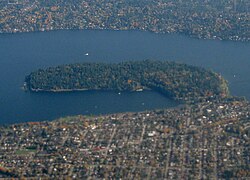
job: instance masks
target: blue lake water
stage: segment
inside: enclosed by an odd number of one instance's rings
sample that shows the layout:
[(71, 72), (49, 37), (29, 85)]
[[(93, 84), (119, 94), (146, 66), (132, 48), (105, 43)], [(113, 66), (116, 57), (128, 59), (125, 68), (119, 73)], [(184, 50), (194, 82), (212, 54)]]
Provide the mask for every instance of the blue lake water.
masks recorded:
[[(146, 59), (169, 60), (200, 66), (213, 70), (223, 75), (229, 82), (231, 94), (239, 96), (244, 96), (250, 99), (250, 43), (210, 40), (201, 40), (190, 38), (185, 36), (170, 34), (172, 35), (154, 34), (149, 32), (129, 31), (95, 31), (91, 30), (75, 31), (64, 31), (58, 31), (48, 32), (13, 34), (0, 34), (0, 124), (33, 121), (50, 120), (63, 116), (81, 114), (103, 114), (120, 112), (150, 110), (150, 109), (171, 107), (179, 104), (155, 92), (150, 91), (129, 93), (130, 92), (122, 92), (119, 96), (118, 92), (102, 92), (96, 91), (65, 93), (31, 93), (22, 91), (21, 88), (25, 76), (36, 69), (45, 67), (78, 62), (119, 62), (127, 60), (142, 60)], [(88, 56), (84, 55), (88, 52)]]

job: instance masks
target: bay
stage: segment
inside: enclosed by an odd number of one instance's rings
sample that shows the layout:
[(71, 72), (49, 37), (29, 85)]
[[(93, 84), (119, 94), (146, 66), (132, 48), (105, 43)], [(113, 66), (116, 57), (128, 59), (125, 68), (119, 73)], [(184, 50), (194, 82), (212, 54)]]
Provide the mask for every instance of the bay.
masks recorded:
[(61, 30), (62, 31), (42, 32), (15, 34), (0, 34), (0, 124), (32, 121), (51, 120), (59, 117), (80, 114), (103, 114), (120, 112), (148, 110), (158, 108), (166, 108), (175, 106), (179, 104), (155, 92), (148, 91), (131, 93), (129, 92), (109, 92), (95, 91), (64, 93), (31, 93), (22, 91), (20, 87), (22, 86), (25, 76), (36, 69), (63, 64), (85, 62), (119, 62), (127, 60), (142, 60), (147, 59), (166, 60), (170, 60), (203, 67), (213, 70), (223, 75), (229, 82), (230, 90), (233, 95), (244, 96), (249, 100), (250, 98), (250, 73), (249, 69), (250, 65), (250, 43), (210, 40), (201, 40), (174, 34), (154, 34), (149, 32), (131, 31), (115, 31), (83, 30), (79, 31)]

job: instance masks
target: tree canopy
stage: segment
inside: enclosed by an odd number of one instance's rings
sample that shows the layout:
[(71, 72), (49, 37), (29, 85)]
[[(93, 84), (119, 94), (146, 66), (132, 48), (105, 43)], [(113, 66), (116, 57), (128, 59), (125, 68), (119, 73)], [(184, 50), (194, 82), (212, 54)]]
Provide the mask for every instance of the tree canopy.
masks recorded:
[(228, 95), (227, 83), (220, 75), (209, 70), (184, 64), (165, 61), (146, 60), (142, 61), (130, 61), (118, 63), (91, 63), (71, 64), (54, 67), (50, 67), (46, 69), (40, 69), (29, 74), (25, 79), (27, 88), (31, 91), (52, 91), (56, 92), (63, 91), (86, 90), (107, 90), (130, 91), (134, 91), (146, 89), (150, 89), (158, 91), (174, 99), (183, 100), (191, 100), (204, 97), (216, 97), (220, 96), (223, 97)]

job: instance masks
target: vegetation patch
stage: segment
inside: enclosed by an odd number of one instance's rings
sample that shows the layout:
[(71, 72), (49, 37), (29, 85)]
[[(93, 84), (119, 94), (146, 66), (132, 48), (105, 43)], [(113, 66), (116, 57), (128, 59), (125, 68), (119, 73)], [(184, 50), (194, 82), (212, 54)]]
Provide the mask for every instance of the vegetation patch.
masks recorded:
[(171, 98), (178, 100), (189, 101), (199, 100), (204, 98), (225, 97), (229, 95), (227, 83), (219, 74), (202, 68), (188, 65), (165, 61), (143, 60), (145, 61), (132, 61), (117, 63), (93, 63), (71, 64), (54, 67), (50, 67), (46, 69), (40, 69), (26, 76), (25, 81), (25, 86), (27, 90), (37, 92), (42, 91), (59, 92), (70, 91), (93, 90), (107, 90), (130, 91), (141, 91), (145, 89), (152, 89), (164, 94)]
[(21, 155), (19, 156), (23, 155), (26, 155), (32, 153), (36, 153), (37, 150), (35, 149), (31, 149), (25, 148), (27, 149), (20, 149), (15, 152), (16, 154), (17, 155)]

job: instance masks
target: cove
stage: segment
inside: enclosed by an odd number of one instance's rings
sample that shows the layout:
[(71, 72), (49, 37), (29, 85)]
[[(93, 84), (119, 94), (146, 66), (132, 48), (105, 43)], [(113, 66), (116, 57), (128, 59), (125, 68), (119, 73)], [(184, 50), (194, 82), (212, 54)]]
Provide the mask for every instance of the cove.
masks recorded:
[(17, 34), (0, 34), (0, 97), (0, 123), (5, 124), (32, 121), (51, 120), (63, 116), (82, 114), (104, 114), (120, 112), (148, 110), (158, 108), (167, 108), (175, 106), (179, 104), (155, 92), (149, 91), (129, 93), (130, 92), (109, 92), (95, 91), (64, 93), (26, 93), (21, 90), (25, 75), (39, 68), (43, 68), (63, 64), (85, 62), (119, 62), (127, 60), (142, 60), (147, 59), (166, 60), (170, 60), (203, 67), (210, 69), (223, 75), (229, 82), (231, 94), (239, 96), (245, 96), (249, 101), (250, 81), (250, 44), (239, 42), (194, 39), (184, 36), (172, 34), (154, 34), (149, 32), (131, 31), (110, 31), (88, 30), (77, 31), (67, 30), (60, 31), (27, 33)]

